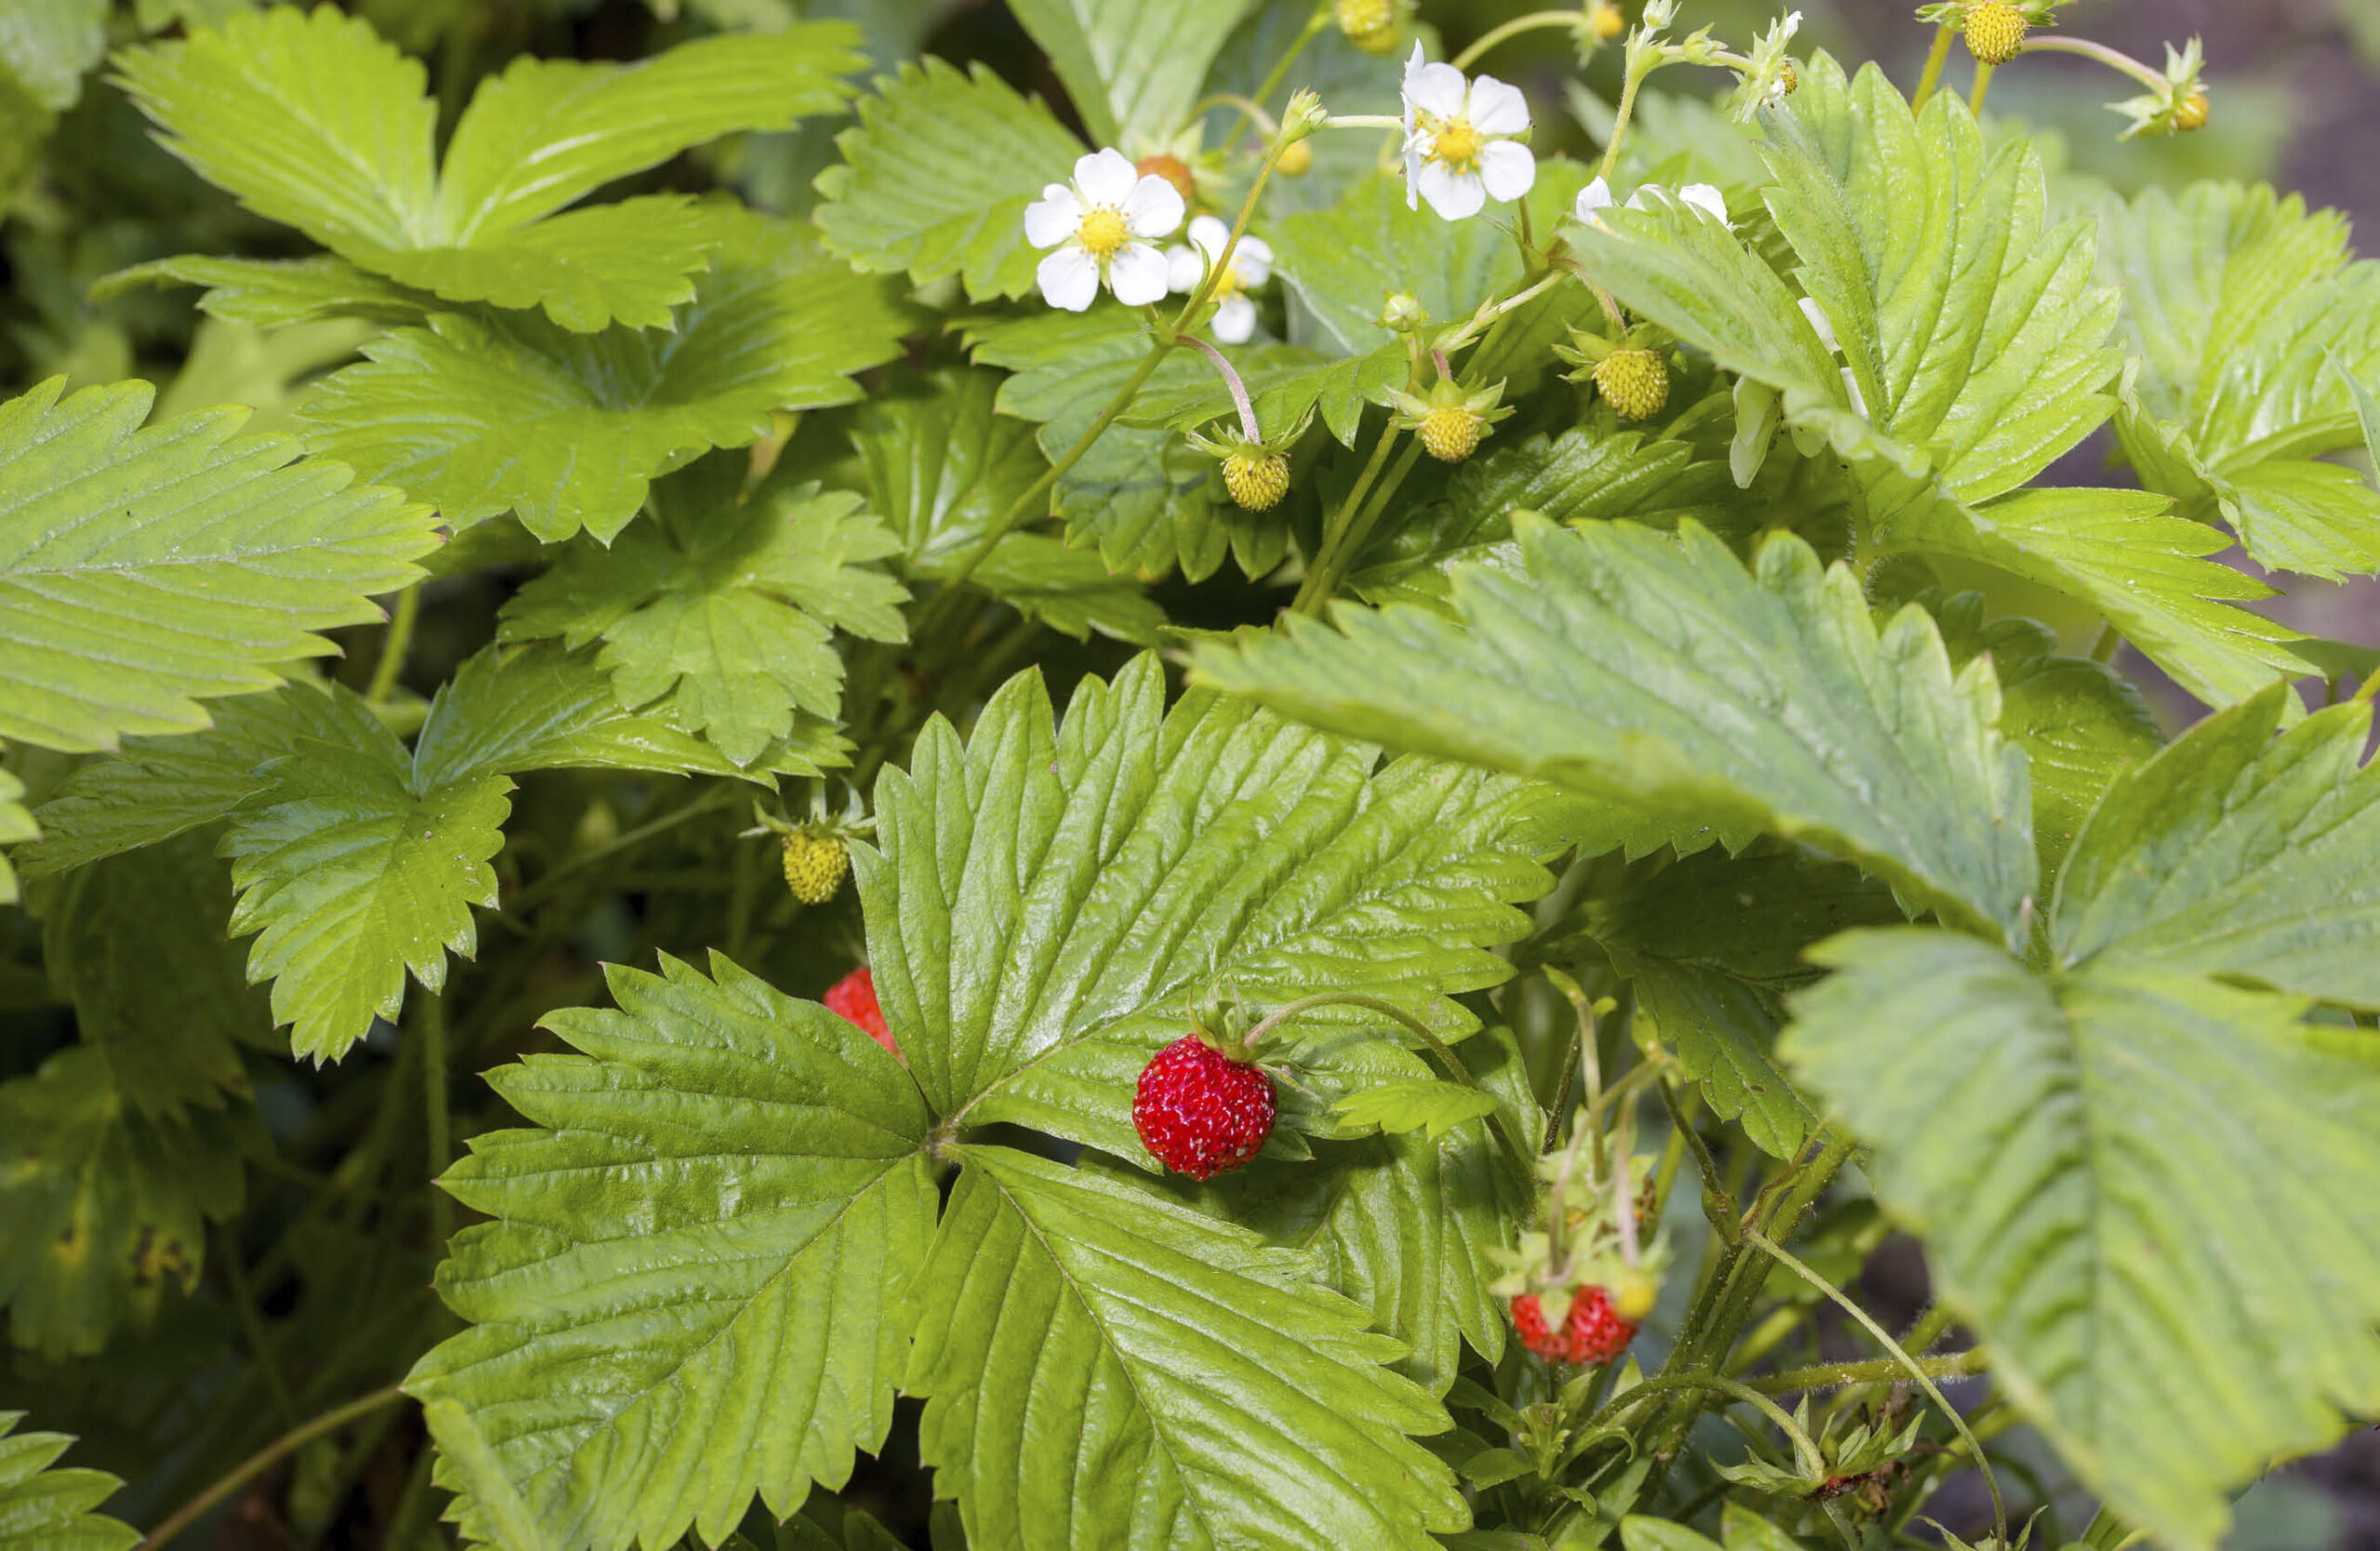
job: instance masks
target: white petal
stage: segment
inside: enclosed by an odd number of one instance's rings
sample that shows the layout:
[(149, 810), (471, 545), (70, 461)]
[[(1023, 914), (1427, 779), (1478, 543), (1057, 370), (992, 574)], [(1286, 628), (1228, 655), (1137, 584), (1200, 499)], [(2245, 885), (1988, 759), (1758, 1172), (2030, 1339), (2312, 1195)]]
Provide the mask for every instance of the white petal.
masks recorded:
[(1170, 289), (1175, 293), (1186, 294), (1195, 290), (1203, 279), (1204, 263), (1199, 253), (1188, 245), (1178, 245), (1167, 250)]
[(1869, 410), (1852, 370), (1848, 366), (1842, 368), (1842, 376), (1851, 404), (1855, 411), (1864, 418), (1869, 415)]
[(1731, 226), (1724, 195), (1717, 187), (1708, 184), (1688, 184), (1680, 191), (1680, 197), (1687, 204), (1698, 207), (1713, 216), (1724, 225)]
[(1408, 209), (1418, 208), (1418, 180), (1424, 164), (1422, 153), (1428, 137), (1417, 135), (1408, 137), (1403, 152), (1405, 180), (1407, 185)]
[(1170, 235), (1180, 227), (1184, 214), (1184, 204), (1179, 190), (1168, 179), (1153, 175), (1139, 178), (1123, 203), (1127, 227), (1138, 238), (1157, 238)]
[(1130, 243), (1109, 261), (1108, 285), (1118, 300), (1132, 307), (1157, 302), (1168, 294), (1169, 266), (1163, 254), (1148, 244)]
[(1191, 219), (1187, 233), (1189, 242), (1210, 257), (1219, 256), (1229, 240), (1231, 227), (1212, 215), (1202, 215)]
[(1599, 176), (1580, 191), (1574, 203), (1573, 213), (1575, 218), (1582, 222), (1595, 220), (1595, 212), (1611, 206), (1614, 201), (1606, 179)]
[(1082, 205), (1066, 185), (1051, 184), (1045, 188), (1043, 199), (1028, 205), (1025, 213), (1025, 227), (1028, 241), (1035, 248), (1050, 248), (1073, 237), (1078, 230), (1083, 215)]
[(1803, 12), (1795, 9), (1785, 17), (1782, 23), (1784, 39), (1790, 40), (1796, 34), (1803, 20)]
[(1798, 305), (1827, 351), (1831, 354), (1840, 352), (1841, 347), (1829, 316), (1819, 303), (1812, 298), (1801, 298)]
[(1648, 202), (1648, 196), (1659, 196), (1663, 193), (1657, 185), (1645, 185), (1633, 192), (1626, 204), (1626, 207), (1633, 210), (1645, 211), (1651, 207)]
[(1097, 295), (1099, 281), (1098, 263), (1078, 246), (1068, 245), (1058, 248), (1041, 259), (1037, 271), (1037, 280), (1044, 299), (1056, 308), (1076, 312), (1086, 311)]
[(1440, 163), (1431, 162), (1423, 165), (1417, 180), (1420, 194), (1442, 219), (1452, 220), (1463, 219), (1475, 215), (1485, 206), (1486, 192), (1482, 180), (1477, 174), (1453, 172)]
[(1460, 116), (1466, 105), (1467, 84), (1461, 73), (1443, 61), (1422, 65), (1418, 71), (1408, 71), (1404, 88), (1406, 100), (1411, 108), (1445, 118)]
[(1256, 321), (1256, 309), (1251, 300), (1243, 295), (1236, 294), (1224, 298), (1218, 306), (1211, 326), (1215, 338), (1222, 342), (1232, 344), (1245, 343), (1253, 334)]
[(1536, 172), (1534, 157), (1525, 146), (1509, 139), (1490, 140), (1480, 149), (1479, 172), (1488, 194), (1500, 201), (1507, 202), (1520, 198), (1532, 187)]
[(1493, 77), (1481, 76), (1470, 85), (1467, 116), (1474, 128), (1483, 135), (1516, 135), (1529, 128), (1530, 117), (1526, 98), (1520, 90)]
[(1245, 234), (1234, 251), (1234, 267), (1243, 287), (1253, 288), (1263, 285), (1270, 276), (1275, 257), (1274, 252), (1263, 239)]
[(1089, 206), (1122, 205), (1132, 193), (1139, 176), (1132, 163), (1112, 147), (1085, 155), (1075, 163), (1073, 180), (1075, 188)]

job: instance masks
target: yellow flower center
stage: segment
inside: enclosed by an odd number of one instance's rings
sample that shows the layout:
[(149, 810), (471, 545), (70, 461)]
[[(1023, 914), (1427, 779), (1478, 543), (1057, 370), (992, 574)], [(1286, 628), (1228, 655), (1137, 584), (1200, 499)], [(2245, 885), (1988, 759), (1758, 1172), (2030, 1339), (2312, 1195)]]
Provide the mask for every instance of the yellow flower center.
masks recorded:
[(1484, 139), (1466, 119), (1457, 118), (1446, 122), (1438, 131), (1433, 143), (1432, 157), (1457, 172), (1468, 172), (1476, 168)]
[(1111, 258), (1130, 241), (1130, 233), (1123, 210), (1115, 206), (1099, 206), (1087, 211), (1078, 229), (1076, 241), (1079, 246), (1096, 259), (1104, 260)]

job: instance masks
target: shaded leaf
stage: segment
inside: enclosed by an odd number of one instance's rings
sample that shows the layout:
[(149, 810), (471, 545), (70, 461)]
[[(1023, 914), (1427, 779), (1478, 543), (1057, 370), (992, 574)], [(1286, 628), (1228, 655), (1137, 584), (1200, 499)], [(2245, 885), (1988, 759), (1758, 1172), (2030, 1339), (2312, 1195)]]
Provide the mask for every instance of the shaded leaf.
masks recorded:
[(55, 1462), (75, 1439), (60, 1433), (14, 1432), (24, 1412), (0, 1412), (0, 1543), (49, 1551), (128, 1551), (140, 1538), (139, 1531), (92, 1511), (117, 1492), (123, 1481), (104, 1472), (80, 1467), (55, 1467)]

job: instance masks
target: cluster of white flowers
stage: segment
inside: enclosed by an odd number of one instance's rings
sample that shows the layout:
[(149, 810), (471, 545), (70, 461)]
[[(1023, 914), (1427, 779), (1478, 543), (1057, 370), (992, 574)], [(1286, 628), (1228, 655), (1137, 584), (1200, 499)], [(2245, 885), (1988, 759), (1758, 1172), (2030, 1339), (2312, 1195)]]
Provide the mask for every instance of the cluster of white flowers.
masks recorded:
[[(1724, 194), (1715, 185), (1689, 183), (1673, 193), (1660, 186), (1647, 184), (1637, 189), (1627, 201), (1627, 208), (1644, 211), (1661, 202), (1679, 202), (1733, 230)], [(1578, 221), (1602, 226), (1599, 212), (1615, 205), (1615, 198), (1606, 180), (1599, 176), (1580, 191), (1574, 203), (1573, 215)]]
[(1114, 149), (1104, 149), (1078, 159), (1070, 184), (1046, 184), (1041, 200), (1027, 206), (1025, 215), (1025, 236), (1035, 248), (1052, 249), (1039, 263), (1036, 280), (1046, 301), (1070, 312), (1087, 311), (1104, 283), (1119, 300), (1133, 307), (1156, 302), (1168, 294), (1171, 265), (1154, 242), (1172, 234), (1181, 225), (1186, 209), (1181, 192), (1164, 177), (1139, 174), (1133, 163)]
[(1405, 72), (1402, 90), (1405, 170), (1409, 208), (1424, 198), (1441, 218), (1457, 221), (1477, 214), (1490, 196), (1501, 203), (1520, 199), (1533, 185), (1537, 169), (1533, 155), (1521, 139), (1531, 125), (1526, 99), (1516, 87), (1485, 75), (1471, 81), (1450, 64), (1427, 62), (1418, 43)]

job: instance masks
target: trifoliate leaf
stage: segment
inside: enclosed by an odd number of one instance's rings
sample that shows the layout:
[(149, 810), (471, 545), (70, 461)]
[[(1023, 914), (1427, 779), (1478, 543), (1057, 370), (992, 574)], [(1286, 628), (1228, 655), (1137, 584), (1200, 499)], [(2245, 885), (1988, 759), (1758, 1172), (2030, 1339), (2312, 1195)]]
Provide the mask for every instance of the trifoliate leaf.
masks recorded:
[(2362, 763), (2373, 715), (2369, 703), (2348, 703), (2319, 711), (2274, 741), (2284, 700), (2278, 689), (2207, 720), (2156, 758), (2118, 777), (2084, 829), (2061, 882), (2053, 939), (2059, 965), (2240, 976), (2292, 992), (2380, 1008), (2380, 770)]
[[(1374, 751), (1289, 725), (1249, 708), (1194, 694), (1166, 715), (1159, 667), (1144, 656), (1109, 684), (1086, 679), (1057, 730), (1038, 674), (1020, 675), (992, 698), (964, 746), (945, 722), (930, 724), (907, 770), (887, 770), (876, 789), (879, 847), (853, 847), (877, 992), (913, 1071), (936, 1111), (1016, 1120), (1144, 1160), (1118, 1095), (1157, 1046), (1185, 1032), (1190, 997), (1212, 983), (1252, 1005), (1276, 1005), (1323, 988), (1386, 998), (1451, 1037), (1472, 1032), (1477, 1020), (1449, 997), (1501, 982), (1511, 968), (1489, 948), (1527, 931), (1514, 906), (1549, 886), (1535, 851), (1557, 848), (1519, 785), (1411, 760), (1373, 775)], [(1379, 1014), (1331, 1008), (1314, 1014), (1316, 1025), (1391, 1028)]]
[(1094, 140), (1103, 145), (1154, 146), (1170, 139), (1183, 127), (1210, 66), (1248, 7), (1248, 0), (1179, 0), (1153, 8), (1137, 0), (1015, 0), (1015, 18), (1047, 54)]
[(714, 1544), (734, 1529), (756, 1493), (779, 1518), (796, 1511), (814, 1480), (832, 1490), (850, 1477), (855, 1451), (882, 1447), (907, 1333), (904, 1298), (932, 1231), (937, 1196), (924, 1146), (931, 1117), (898, 1064), (862, 1031), (816, 1004), (793, 1001), (716, 956), (707, 975), (665, 956), (660, 975), (614, 967), (609, 978), (619, 1010), (567, 1009), (547, 1022), (577, 1054), (539, 1055), (490, 1075), (496, 1089), (537, 1128), (484, 1133), (441, 1183), (468, 1206), (496, 1220), (462, 1231), (437, 1277), (440, 1292), (473, 1327), (426, 1355), (405, 1381), (409, 1394), (458, 1411), (533, 1519), (566, 1546), (670, 1545), (691, 1526)]
[(44, 962), (53, 987), (73, 1005), (79, 1039), (100, 1054), (121, 1100), (144, 1116), (173, 1116), (191, 1107), (212, 1107), (246, 1090), (239, 1047), (271, 1044), (271, 1023), (242, 974), (242, 954), (225, 936), (233, 896), (226, 869), (205, 835), (191, 832), (140, 853), (104, 859), (71, 873), (41, 898)]
[(46, 1551), (128, 1551), (141, 1539), (139, 1530), (92, 1511), (116, 1493), (124, 1482), (106, 1472), (78, 1467), (52, 1467), (74, 1439), (68, 1435), (42, 1432), (15, 1433), (24, 1412), (0, 1412), (0, 1536), (11, 1544)]
[(512, 510), (536, 537), (554, 542), (583, 529), (607, 543), (636, 515), (652, 481), (709, 448), (744, 445), (768, 432), (770, 411), (850, 402), (861, 394), (847, 376), (892, 356), (907, 317), (887, 285), (819, 256), (788, 226), (713, 207), (731, 239), (669, 329), (575, 335), (530, 316), (435, 315), (426, 328), (399, 328), (364, 348), (369, 360), (329, 377), (308, 402), (316, 446), (433, 502), (457, 526)]
[(153, 391), (141, 381), (87, 389), (61, 398), (62, 378), (0, 405), (0, 461), (9, 471), (0, 500), (0, 648), (8, 664), (0, 690), (0, 736), (74, 751), (112, 749), (121, 734), (176, 732), (206, 725), (200, 700), (269, 688), (281, 682), (273, 665), (334, 649), (317, 631), (381, 617), (369, 597), (402, 587), (420, 574), (410, 562), (436, 546), (435, 515), (387, 489), (355, 485), (348, 469), (320, 458), (298, 462), (298, 444), (282, 436), (233, 437), (245, 411), (225, 407), (142, 429)]
[(1064, 182), (1085, 148), (1039, 100), (1021, 98), (986, 67), (978, 63), (967, 74), (931, 56), (877, 82), (878, 95), (858, 101), (858, 126), (837, 137), (844, 163), (821, 174), (815, 221), (827, 248), (865, 272), (904, 273), (919, 283), (959, 273), (971, 299), (1023, 296), (1033, 290), (1039, 256), (1025, 240), (1023, 211), (1051, 182)]
[(904, 588), (870, 563), (898, 551), (900, 542), (850, 494), (780, 482), (742, 497), (732, 465), (721, 480), (706, 467), (672, 486), (658, 521), (638, 524), (607, 550), (584, 539), (550, 570), (526, 586), (506, 610), (505, 638), (515, 641), (559, 634), (573, 649), (602, 639), (599, 658), (623, 708), (660, 706), (671, 722), (703, 735), (738, 766), (747, 765), (792, 732), (800, 715), (831, 720), (840, 714), (843, 665), (833, 643), (836, 630), (882, 642), (905, 639)]
[[(998, 374), (947, 369), (888, 392), (874, 394), (857, 412), (852, 437), (866, 467), (872, 506), (903, 539), (906, 573), (915, 578), (946, 578), (972, 556), (983, 538), (1049, 468), (1029, 422), (995, 414)], [(1011, 532), (970, 577), (974, 584), (1054, 629), (1080, 638), (1092, 630), (1144, 643), (1154, 639), (1164, 616), (1131, 577), (1112, 576), (1095, 552), (1069, 549), (1046, 535)]]
[(1453, 606), (1463, 624), (1412, 606), (1337, 614), (1338, 630), (1293, 619), (1289, 635), (1201, 647), (1193, 660), (1198, 679), (1345, 734), (1551, 780), (1697, 824), (1763, 828), (1848, 858), (1948, 919), (2021, 943), (2036, 880), (2024, 758), (1995, 732), (2000, 696), (1989, 671), (1975, 665), (1954, 677), (1930, 617), (1905, 609), (1879, 634), (1849, 570), (1821, 571), (1808, 547), (1788, 535), (1770, 540), (1752, 573), (1697, 524), (1670, 536), (1623, 523), (1563, 531), (1539, 520), (1516, 520), (1522, 557), (1516, 572), (1469, 564), (1454, 572)]
[(1491, 1114), (1496, 1107), (1494, 1098), (1482, 1091), (1442, 1080), (1420, 1079), (1381, 1083), (1356, 1091), (1338, 1100), (1332, 1110), (1353, 1125), (1378, 1127), (1384, 1133), (1398, 1133), (1426, 1129), (1427, 1137), (1434, 1141), (1461, 1122)]
[(11, 1226), (0, 1241), (0, 1303), (9, 1307), (12, 1342), (56, 1358), (94, 1353), (119, 1329), (152, 1319), (167, 1286), (194, 1289), (202, 1267), (208, 1219), (219, 1220), (239, 1209), (243, 1167), (233, 1145), (230, 1112), (197, 1110), (184, 1118), (143, 1117), (114, 1086), (106, 1055), (86, 1044), (54, 1054), (34, 1074), (0, 1082), (0, 1218)]
[(1876, 1152), (1871, 1173), (1878, 1198), (1900, 1225), (1923, 1236), (1943, 1301), (1979, 1333), (1997, 1383), (2122, 1521), (2184, 1551), (2215, 1546), (2228, 1518), (2225, 1496), (2279, 1458), (2324, 1447), (2380, 1399), (2380, 1054), (2368, 1032), (2305, 1025), (2303, 1000), (2240, 990), (2185, 971), (2105, 958), (2044, 981), (1989, 946), (1944, 933), (1906, 929), (1848, 935), (1814, 950), (1837, 974), (1797, 1001), (1786, 1057)]
[[(1184, 1545), (1279, 1544), (1434, 1548), (1429, 1531), (1459, 1529), (1469, 1517), (1448, 1466), (1403, 1435), (1440, 1432), (1450, 1424), (1422, 1388), (1383, 1368), (1402, 1348), (1367, 1330), (1368, 1311), (1311, 1283), (1313, 1263), (1123, 1179), (1076, 1170), (1004, 1147), (972, 1147), (917, 1287), (917, 1335), (903, 1387), (929, 1399), (920, 1425), (920, 1455), (959, 1500), (970, 1544), (980, 1551), (1048, 1551), (1095, 1542), (1139, 1550)], [(1003, 1374), (1033, 1371), (1033, 1406), (1020, 1407)]]
[(482, 85), (456, 126), (441, 171), (431, 170), (436, 103), (425, 94), (422, 67), (335, 8), (271, 7), (235, 14), (221, 26), (121, 55), (122, 80), (177, 155), (259, 214), (296, 227), (363, 268), (449, 300), (544, 308), (556, 324), (571, 329), (667, 326), (721, 236), (712, 214), (680, 196), (654, 196), (552, 216), (593, 191), (727, 132), (791, 128), (803, 115), (839, 110), (847, 97), (837, 78), (860, 67), (854, 29), (832, 22), (695, 41), (629, 65), (523, 59)]
[(2350, 261), (2347, 222), (2334, 211), (2308, 214), (2302, 200), (2261, 186), (2200, 183), (2176, 197), (2161, 189), (2102, 208), (2102, 273), (2126, 289), (2128, 342), (2140, 358), (2135, 396), (2128, 399), (2117, 423), (2123, 447), (2146, 485), (2181, 499), (2188, 515), (2211, 520), (2219, 513), (2260, 564), (2330, 577), (2380, 570), (2380, 497), (2349, 471), (2317, 460), (2360, 443), (2353, 387), (2380, 374), (2380, 263)]

